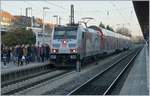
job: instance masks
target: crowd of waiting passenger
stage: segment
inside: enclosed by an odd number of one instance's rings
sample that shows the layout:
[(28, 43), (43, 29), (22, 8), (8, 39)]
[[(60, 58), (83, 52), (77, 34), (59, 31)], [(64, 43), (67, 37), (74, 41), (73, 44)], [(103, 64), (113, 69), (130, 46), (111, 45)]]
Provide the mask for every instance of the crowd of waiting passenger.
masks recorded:
[(45, 45), (47, 44), (39, 46), (31, 45), (27, 44), (27, 45), (22, 44), (24, 45), (18, 45), (10, 47), (6, 46), (1, 46), (1, 61), (4, 62), (4, 65), (11, 63), (17, 64), (17, 66), (20, 66), (26, 64), (37, 62), (44, 62), (48, 60), (50, 55), (50, 49), (49, 45)]

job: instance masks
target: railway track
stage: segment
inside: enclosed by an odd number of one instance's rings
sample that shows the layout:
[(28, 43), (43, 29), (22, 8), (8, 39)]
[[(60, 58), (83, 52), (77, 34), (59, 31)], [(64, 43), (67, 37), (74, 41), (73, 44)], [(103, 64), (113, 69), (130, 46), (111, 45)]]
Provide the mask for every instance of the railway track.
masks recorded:
[(125, 71), (135, 58), (138, 54), (140, 52), (141, 48), (140, 48), (138, 49), (137, 49), (128, 54), (121, 58), (110, 66), (103, 71), (97, 74), (92, 78), (88, 80), (84, 83), (81, 85), (77, 87), (69, 93), (66, 95), (109, 95), (109, 93), (115, 84), (119, 79)]
[[(24, 81), (24, 80), (36, 77), (37, 76), (51, 72), (57, 69), (53, 69), (49, 70), (51, 69), (47, 70), (49, 69), (36, 73), (25, 76), (19, 77), (17, 79), (9, 80), (11, 81), (2, 82), (1, 86), (2, 88), (9, 85), (14, 84), (18, 82)], [(22, 75), (24, 75), (23, 73)]]
[[(29, 75), (16, 79), (15, 79), (11, 81), (10, 80), (6, 82), (2, 82), (1, 91), (2, 89), (1, 93), (2, 95), (6, 95), (21, 94), (25, 92), (26, 90), (34, 88), (36, 86), (41, 85), (48, 81), (49, 83), (49, 79), (51, 82), (51, 80), (56, 78), (59, 77), (63, 76), (71, 71), (72, 73), (72, 70), (57, 70), (54, 68), (50, 68), (50, 70), (47, 66), (45, 71), (43, 67), (42, 70), (43, 71), (36, 73), (35, 71), (34, 74)], [(90, 93), (87, 94), (87, 92), (86, 92), (87, 90), (83, 90), (85, 86), (85, 85), (88, 86), (85, 84), (94, 80), (94, 78), (91, 79), (87, 81), (89, 82), (84, 83), (83, 85), (79, 87), (74, 90), (68, 94), (68, 93), (66, 94), (70, 95), (83, 94), (81, 95), (85, 94), (88, 95), (88, 94), (92, 94)], [(117, 64), (111, 64), (110, 68), (107, 68), (107, 70), (111, 69), (111, 67), (115, 66), (113, 65), (118, 65), (117, 63), (121, 62), (123, 58), (125, 58), (130, 55), (127, 55), (123, 57), (117, 62), (115, 63)], [(134, 53), (135, 52), (132, 53), (131, 51), (130, 56), (132, 57)], [(82, 91), (84, 92), (86, 93), (84, 93), (80, 93), (79, 89), (80, 90)], [(31, 72), (35, 70), (29, 70)], [(96, 92), (92, 91), (95, 92), (91, 95), (95, 95), (94, 93)], [(81, 90), (81, 88), (82, 86), (83, 89)], [(100, 74), (106, 73), (104, 72)], [(95, 76), (95, 78), (99, 78), (97, 77)], [(136, 55), (138, 53), (137, 51)], [(111, 86), (110, 90), (112, 88)], [(127, 60), (126, 58), (125, 60)], [(110, 72), (112, 72), (111, 70)], [(88, 89), (90, 90), (92, 89)], [(88, 91), (89, 92), (91, 91)]]
[[(9, 95), (17, 93), (25, 89), (35, 85), (39, 83), (43, 82), (49, 79), (52, 79), (61, 75), (65, 74), (65, 71), (63, 74), (63, 72), (59, 74), (54, 75), (56, 76), (47, 75), (53, 73), (58, 70), (55, 68), (50, 68), (50, 66), (44, 65), (45, 66), (41, 66), (43, 68), (40, 68), (40, 66), (39, 67), (34, 69), (35, 68), (33, 68), (22, 70), (17, 71), (15, 70), (9, 73), (7, 71), (7, 73), (3, 73), (2, 76), (3, 80), (1, 84), (2, 94), (5, 95)], [(13, 75), (11, 78), (10, 75)], [(66, 71), (66, 73), (68, 72), (70, 71)], [(6, 79), (8, 78), (9, 80)], [(85, 67), (87, 67), (86, 65)], [(29, 74), (30, 72), (30, 76)], [(4, 75), (6, 74), (6, 76)], [(42, 76), (42, 80), (41, 78)], [(17, 77), (19, 78), (16, 78)], [(10, 80), (11, 79), (13, 80)]]
[(38, 74), (31, 76), (27, 78), (24, 78), (24, 79), (11, 82), (7, 83), (8, 84), (3, 84), (2, 88), (1, 89), (1, 94), (4, 95), (11, 95), (23, 90), (31, 87), (35, 85), (37, 85), (43, 82), (45, 82), (49, 80), (62, 75), (66, 73), (70, 72), (70, 70), (53, 70), (49, 71), (46, 71), (40, 74)]
[[(10, 95), (15, 94), (27, 89), (28, 88), (29, 88), (40, 83), (45, 82), (49, 80), (62, 75), (69, 72), (70, 71), (61, 70), (59, 73), (58, 70), (55, 68), (42, 68), (41, 72), (37, 72), (37, 73), (35, 72), (32, 74), (25, 76), (18, 77), (17, 80), (15, 77), (15, 79), (4, 82), (2, 82), (1, 87), (2, 91), (2, 95)], [(24, 71), (19, 74), (22, 75), (23, 75), (23, 72), (26, 72)], [(28, 71), (30, 71), (30, 72), (34, 71), (33, 69)], [(41, 70), (36, 69), (39, 71)], [(27, 73), (25, 74), (24, 75), (28, 74)], [(45, 69), (44, 71), (42, 70)], [(87, 67), (86, 65), (85, 67)], [(51, 75), (52, 74), (54, 75)]]

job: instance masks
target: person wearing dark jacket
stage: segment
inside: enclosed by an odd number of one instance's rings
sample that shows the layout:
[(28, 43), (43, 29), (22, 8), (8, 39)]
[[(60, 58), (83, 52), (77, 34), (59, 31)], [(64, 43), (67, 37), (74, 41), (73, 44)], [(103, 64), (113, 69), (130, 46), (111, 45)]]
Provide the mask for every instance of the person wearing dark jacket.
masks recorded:
[(45, 49), (46, 51), (46, 60), (48, 60), (49, 59), (50, 49), (48, 45), (47, 44)]
[(28, 63), (32, 62), (31, 61), (31, 46), (29, 45), (27, 46), (27, 50), (28, 52), (27, 53)]
[(31, 61), (34, 62), (35, 60), (35, 54), (36, 50), (35, 52), (35, 46), (33, 44), (31, 47)]
[(7, 48), (4, 47), (2, 52), (3, 56), (2, 59), (3, 57), (4, 66), (6, 66), (7, 60)]
[(40, 46), (38, 46), (36, 47), (37, 57), (37, 61), (40, 62), (41, 62), (41, 58), (40, 54), (41, 56), (40, 51)]
[(10, 62), (11, 52), (10, 48), (7, 48), (7, 63), (9, 63)]
[(44, 47), (43, 44), (40, 48), (40, 55), (43, 63), (44, 61)]
[(18, 57), (19, 61), (18, 66), (22, 65), (22, 61), (23, 51), (23, 49), (21, 45), (18, 47)]
[(21, 59), (22, 58), (21, 53), (21, 46), (19, 44), (16, 49), (17, 56), (18, 66), (20, 65)]

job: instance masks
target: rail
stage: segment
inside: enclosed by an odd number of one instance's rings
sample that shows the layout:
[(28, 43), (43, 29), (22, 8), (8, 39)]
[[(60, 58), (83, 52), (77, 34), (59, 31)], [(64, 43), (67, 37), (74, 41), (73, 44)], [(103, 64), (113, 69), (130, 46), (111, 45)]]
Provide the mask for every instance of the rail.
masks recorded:
[[(123, 57), (121, 58), (110, 66), (102, 71), (102, 72), (99, 73), (94, 76), (92, 76), (94, 77), (88, 80), (84, 83), (73, 90), (68, 94), (66, 95), (76, 95), (76, 94), (79, 90), (86, 89), (84, 87), (95, 80), (95, 79), (99, 77), (113, 67), (126, 58), (130, 55), (136, 52), (136, 53), (130, 60), (125, 67), (117, 77), (112, 83), (111, 85), (110, 83), (110, 85), (107, 89), (103, 94), (104, 95), (106, 95), (112, 87), (116, 81), (118, 77), (119, 78), (120, 77), (123, 72), (124, 72), (127, 67), (135, 58), (138, 54), (140, 52), (141, 48), (137, 51), (136, 49), (135, 51), (131, 52)], [(89, 95), (87, 94), (82, 94), (85, 95)], [(102, 95), (101, 93), (100, 95)]]

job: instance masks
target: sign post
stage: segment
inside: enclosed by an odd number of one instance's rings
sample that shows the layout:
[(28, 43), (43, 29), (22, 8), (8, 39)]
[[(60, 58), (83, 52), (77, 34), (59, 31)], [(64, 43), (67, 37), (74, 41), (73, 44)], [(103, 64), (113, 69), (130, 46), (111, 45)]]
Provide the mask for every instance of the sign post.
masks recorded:
[(81, 56), (77, 55), (77, 59), (76, 66), (76, 71), (79, 72), (81, 71), (81, 66), (80, 57)]

